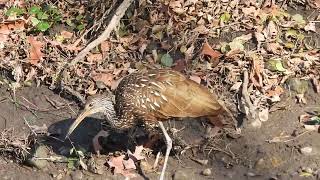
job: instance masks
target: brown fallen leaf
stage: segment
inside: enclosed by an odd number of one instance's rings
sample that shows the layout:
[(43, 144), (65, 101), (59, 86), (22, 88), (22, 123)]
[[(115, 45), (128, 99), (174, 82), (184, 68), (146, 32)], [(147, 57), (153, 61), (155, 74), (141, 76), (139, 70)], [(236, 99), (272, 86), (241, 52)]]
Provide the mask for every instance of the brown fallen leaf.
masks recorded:
[(11, 31), (9, 29), (7, 25), (3, 24), (1, 25), (0, 26), (0, 43), (5, 43), (8, 39), (8, 37)]
[(263, 85), (263, 81), (262, 72), (264, 68), (263, 67), (263, 62), (259, 56), (254, 55), (253, 57), (252, 55), (252, 67), (250, 75), (250, 79), (257, 88), (258, 86), (260, 89)]
[(186, 61), (183, 59), (178, 59), (177, 61), (176, 59), (173, 69), (180, 72), (181, 72), (185, 70), (187, 65)]
[(269, 20), (269, 22), (263, 31), (262, 31), (264, 35), (266, 38), (267, 39), (270, 41), (271, 41), (275, 40), (278, 34), (278, 28), (275, 22), (271, 20), (270, 22)]
[[(135, 169), (136, 169), (136, 167), (132, 159), (126, 160), (124, 160), (125, 156), (126, 155), (120, 155), (122, 156), (114, 157), (113, 157), (107, 162), (110, 167), (114, 168), (114, 174), (121, 174), (126, 177), (131, 178), (137, 177), (138, 176), (134, 173), (130, 172), (130, 170)], [(126, 169), (129, 168), (131, 169)]]
[(144, 148), (143, 146), (136, 146), (135, 148), (135, 152), (132, 154), (129, 150), (129, 157), (136, 161), (145, 159), (145, 156), (142, 155), (142, 150), (143, 152)]
[(61, 35), (66, 39), (71, 39), (73, 35), (73, 34), (74, 33), (63, 30), (62, 32), (61, 30)]
[(273, 89), (271, 89), (266, 92), (266, 96), (270, 97), (275, 96), (280, 96), (284, 91), (282, 87), (278, 86), (277, 86)]
[(201, 83), (201, 78), (199, 76), (193, 75), (189, 77), (189, 79), (194, 81), (195, 82), (199, 84)]
[(90, 54), (87, 56), (87, 60), (91, 63), (95, 62), (99, 62), (103, 60), (103, 58), (102, 54), (98, 53), (94, 54)]
[(111, 87), (111, 86), (114, 81), (114, 77), (113, 73), (99, 73), (92, 75), (93, 80), (95, 81), (99, 81), (103, 82), (106, 86)]
[(205, 42), (202, 48), (201, 55), (206, 55), (210, 56), (213, 64), (212, 68), (213, 67), (214, 67), (219, 63), (219, 59), (222, 55), (219, 51), (213, 50), (211, 46), (207, 43), (209, 42)]
[(106, 53), (110, 51), (111, 47), (111, 45), (110, 41), (103, 41), (100, 45), (102, 55), (105, 56)]
[(44, 54), (41, 52), (42, 46), (43, 48), (44, 43), (40, 41), (38, 41), (32, 36), (28, 36), (27, 39), (30, 44), (29, 54), (30, 52), (29, 60), (30, 64), (37, 65), (42, 59)]

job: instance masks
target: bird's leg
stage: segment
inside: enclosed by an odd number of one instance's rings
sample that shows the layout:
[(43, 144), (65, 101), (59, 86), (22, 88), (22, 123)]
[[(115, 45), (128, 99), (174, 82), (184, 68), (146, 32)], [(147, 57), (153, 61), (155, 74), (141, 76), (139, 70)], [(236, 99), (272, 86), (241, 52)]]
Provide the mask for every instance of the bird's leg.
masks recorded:
[(166, 150), (164, 162), (160, 177), (160, 180), (164, 180), (164, 177), (167, 164), (169, 156), (172, 146), (172, 140), (169, 136), (162, 122), (160, 121), (158, 122), (161, 129), (165, 137), (166, 145)]

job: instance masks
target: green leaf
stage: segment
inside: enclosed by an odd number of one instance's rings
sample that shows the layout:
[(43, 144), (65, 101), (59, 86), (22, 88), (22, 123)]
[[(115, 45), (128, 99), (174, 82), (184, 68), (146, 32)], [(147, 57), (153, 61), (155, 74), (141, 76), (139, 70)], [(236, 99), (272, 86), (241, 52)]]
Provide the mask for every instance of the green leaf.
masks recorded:
[(39, 20), (35, 17), (31, 17), (31, 22), (33, 27), (34, 26), (38, 25), (41, 21)]
[(68, 158), (68, 164), (67, 165), (68, 169), (75, 169), (76, 167), (76, 162), (79, 160), (72, 158)]
[(70, 26), (71, 27), (75, 27), (76, 26), (72, 21), (71, 19), (67, 19), (66, 22), (66, 24)]
[(36, 29), (37, 27), (37, 30), (44, 32), (50, 28), (50, 24), (47, 22), (45, 22), (41, 21), (41, 22), (37, 24)]
[(85, 27), (85, 25), (83, 24), (79, 24), (81, 25), (77, 25), (76, 29), (80, 31), (84, 29)]
[(296, 39), (298, 36), (299, 32), (297, 30), (293, 29), (288, 29), (290, 30), (286, 31), (285, 36), (286, 39), (291, 38), (289, 37)]
[(37, 13), (37, 18), (41, 20), (46, 20), (50, 17), (49, 16), (47, 13), (40, 11), (42, 12)]
[(226, 12), (220, 16), (220, 21), (226, 23), (230, 20), (231, 16), (228, 12)]
[(14, 7), (12, 7), (8, 9), (5, 14), (6, 16), (11, 17), (20, 16), (24, 14), (24, 10), (20, 8)]
[(171, 67), (173, 63), (173, 61), (172, 57), (168, 54), (164, 54), (161, 58), (161, 63), (162, 65), (167, 67)]
[(34, 15), (34, 14), (38, 14), (38, 13), (42, 12), (40, 7), (36, 6), (32, 6), (29, 10), (29, 14)]
[(303, 16), (299, 14), (296, 14), (292, 16), (292, 20), (294, 20), (295, 21), (297, 25), (303, 26), (307, 23), (306, 22), (303, 17)]
[(286, 70), (283, 66), (281, 60), (279, 59), (271, 59), (267, 61), (266, 64), (267, 69), (271, 70), (272, 71), (285, 72)]
[(77, 15), (75, 19), (78, 21), (81, 21), (82, 20), (84, 16), (82, 15), (78, 15), (78, 17)]
[(282, 61), (280, 61), (276, 63), (275, 66), (277, 71), (282, 72), (286, 71), (286, 70), (283, 66), (281, 62)]

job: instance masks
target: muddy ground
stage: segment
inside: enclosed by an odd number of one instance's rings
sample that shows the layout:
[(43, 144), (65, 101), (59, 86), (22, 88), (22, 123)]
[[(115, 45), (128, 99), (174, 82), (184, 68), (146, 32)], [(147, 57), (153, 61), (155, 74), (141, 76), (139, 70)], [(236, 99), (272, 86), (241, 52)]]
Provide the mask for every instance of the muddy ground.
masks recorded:
[[(319, 134), (315, 132), (306, 132), (299, 123), (298, 117), (308, 111), (312, 111), (315, 107), (319, 106), (320, 96), (311, 90), (306, 95), (307, 105), (297, 104), (293, 95), (288, 92), (281, 102), (275, 105), (277, 110), (271, 113), (268, 121), (263, 123), (262, 129), (243, 128), (241, 138), (231, 139), (224, 136), (211, 140), (204, 149), (203, 138), (205, 131), (200, 121), (169, 122), (171, 126), (181, 127), (186, 127), (179, 132), (181, 137), (189, 144), (194, 146), (182, 155), (172, 153), (169, 162), (167, 177), (175, 177), (174, 179), (287, 179), (316, 179), (319, 165), (320, 149)], [(1, 100), (0, 107), (1, 113), (0, 130), (14, 128), (14, 135), (22, 137), (30, 132), (28, 125), (47, 126), (54, 137), (62, 139), (67, 127), (77, 115), (79, 108), (76, 103), (63, 98), (57, 93), (52, 92), (46, 87), (28, 87), (16, 92), (16, 102), (20, 102), (20, 105), (14, 105), (13, 94), (4, 87), (0, 87)], [(125, 179), (121, 176), (114, 176), (105, 165), (102, 175), (92, 173), (81, 169), (75, 170), (68, 169), (66, 163), (49, 163), (46, 167), (39, 169), (18, 163), (3, 154), (0, 158), (0, 179)], [(91, 142), (92, 138), (99, 130), (99, 117), (95, 119), (89, 119), (83, 122), (71, 137), (74, 146), (85, 148), (88, 152), (92, 151)], [(52, 149), (52, 154), (62, 154), (63, 150), (72, 147), (70, 141), (65, 142), (50, 138), (41, 142)], [(286, 142), (271, 143), (267, 141), (282, 135), (289, 135)], [(159, 175), (160, 169), (155, 172), (147, 173), (145, 178), (154, 179)], [(193, 158), (210, 160), (207, 165), (202, 165), (192, 160)], [(303, 154), (299, 151), (304, 147), (312, 147), (312, 153)], [(213, 173), (208, 176), (202, 175), (202, 171), (209, 167)], [(102, 155), (96, 159), (106, 162), (106, 156)], [(301, 176), (301, 174), (313, 174), (309, 177)], [(151, 157), (147, 160), (151, 163), (155, 160)], [(201, 147), (197, 147), (201, 142)]]

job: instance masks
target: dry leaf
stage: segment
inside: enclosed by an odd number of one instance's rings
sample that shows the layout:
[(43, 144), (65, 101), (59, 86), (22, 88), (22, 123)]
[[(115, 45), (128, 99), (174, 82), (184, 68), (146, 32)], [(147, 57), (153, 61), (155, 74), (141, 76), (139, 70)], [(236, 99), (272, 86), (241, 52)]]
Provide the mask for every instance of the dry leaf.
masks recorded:
[(185, 58), (186, 62), (187, 61), (191, 59), (192, 59), (192, 58), (194, 51), (195, 48), (193, 44), (184, 52)]
[(195, 82), (199, 84), (201, 83), (201, 78), (199, 76), (193, 75), (189, 77), (189, 79), (194, 81)]
[(88, 62), (92, 63), (95, 62), (99, 62), (103, 60), (102, 54), (98, 53), (100, 54), (96, 53), (98, 54), (89, 54), (87, 57)]
[(252, 57), (252, 67), (250, 75), (250, 79), (256, 87), (263, 87), (263, 83), (262, 72), (264, 68), (263, 66), (263, 62), (258, 56), (254, 55)]
[(284, 91), (282, 87), (278, 86), (277, 85), (274, 89), (270, 90), (267, 91), (266, 96), (271, 97), (276, 96), (280, 96)]
[(253, 6), (251, 6), (247, 8), (242, 8), (242, 12), (246, 15), (248, 15), (252, 14), (252, 15), (256, 14), (257, 11), (255, 7)]
[(121, 174), (126, 177), (131, 178), (137, 177), (138, 176), (134, 173), (131, 173), (130, 170), (132, 169), (125, 169), (125, 163), (128, 168), (132, 168), (134, 164), (134, 169), (136, 169), (136, 165), (135, 167), (134, 163), (132, 164), (133, 161), (129, 159), (130, 160), (124, 160), (125, 156), (126, 155), (120, 155), (122, 156), (114, 157), (113, 157), (107, 162), (109, 166), (114, 168), (114, 173), (117, 174)]
[(42, 46), (43, 48), (44, 43), (36, 40), (34, 37), (30, 36), (29, 35), (27, 39), (30, 44), (30, 50), (29, 48), (30, 53), (29, 62), (34, 65), (37, 65), (38, 64), (41, 59), (42, 61), (43, 56), (43, 53), (41, 52)]
[(187, 65), (186, 61), (183, 59), (178, 59), (178, 61), (177, 59), (173, 68), (175, 70), (181, 72), (185, 70)]
[(129, 158), (128, 160), (123, 160), (123, 165), (126, 170), (136, 169), (136, 166), (133, 160), (134, 159)]
[(62, 36), (66, 39), (71, 39), (73, 35), (73, 34), (74, 33), (70, 32), (64, 30), (62, 31), (61, 32), (61, 36)]
[(311, 31), (316, 32), (316, 27), (315, 22), (310, 22), (304, 27), (305, 31)]
[(103, 41), (100, 46), (101, 48), (102, 53), (104, 56), (105, 53), (110, 51), (111, 47), (111, 43), (108, 41)]
[(145, 156), (141, 155), (144, 149), (144, 147), (142, 146), (136, 146), (135, 148), (135, 152), (132, 154), (129, 150), (129, 157), (136, 161), (145, 159)]
[(201, 53), (201, 55), (206, 55), (210, 56), (213, 64), (212, 66), (214, 67), (219, 63), (219, 59), (222, 55), (219, 51), (213, 50), (209, 44), (208, 43), (207, 41), (206, 43), (204, 43)]
[(271, 41), (275, 39), (276, 39), (276, 38), (278, 34), (278, 29), (276, 25), (273, 21), (269, 21), (268, 25), (267, 26), (263, 31), (263, 33), (266, 38), (267, 39)]
[(116, 174), (121, 173), (121, 175), (124, 170), (123, 160), (125, 156), (126, 155), (120, 155), (122, 156), (114, 157), (113, 157), (107, 162), (109, 166), (114, 168), (114, 173)]
[(271, 53), (279, 55), (283, 53), (283, 47), (278, 43), (266, 43), (266, 47), (267, 51), (271, 52)]
[(114, 80), (114, 76), (113, 73), (99, 73), (92, 75), (93, 80), (95, 81), (99, 81), (103, 82), (106, 86), (110, 87), (112, 84)]
[(7, 25), (0, 25), (0, 41), (1, 43), (5, 43), (7, 41), (8, 37), (8, 35), (9, 35), (11, 31), (9, 29)]
[(231, 86), (230, 91), (234, 91), (238, 92), (242, 84), (242, 82), (237, 82), (235, 83), (234, 83), (232, 87)]
[(97, 93), (98, 89), (95, 89), (95, 86), (93, 82), (91, 82), (91, 83), (87, 90), (86, 91), (87, 94), (91, 95), (95, 95)]

